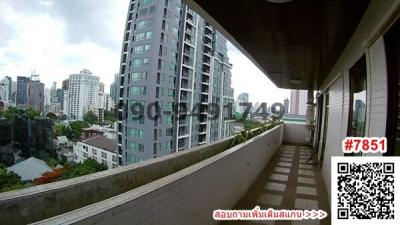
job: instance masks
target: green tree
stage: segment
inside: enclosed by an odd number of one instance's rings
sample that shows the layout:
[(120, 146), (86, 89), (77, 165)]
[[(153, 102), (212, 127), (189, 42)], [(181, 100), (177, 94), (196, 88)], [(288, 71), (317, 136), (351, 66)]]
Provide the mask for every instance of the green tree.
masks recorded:
[(4, 164), (0, 164), (0, 192), (2, 192), (14, 190), (24, 188), (26, 185), (21, 181), (21, 177), (13, 172), (7, 171), (7, 170)]
[(89, 158), (82, 163), (79, 163), (75, 165), (72, 165), (66, 164), (64, 168), (64, 171), (59, 180), (63, 180), (81, 176), (106, 170), (107, 170), (107, 166), (99, 163), (93, 159)]
[(104, 113), (104, 120), (114, 122), (117, 120), (115, 115), (113, 111), (109, 111), (105, 110)]
[(52, 112), (48, 112), (46, 115), (46, 117), (53, 120), (57, 119), (57, 115), (56, 114)]
[(91, 111), (90, 111), (86, 113), (83, 118), (84, 121), (90, 124), (94, 124), (98, 123), (99, 119), (98, 121), (98, 116), (96, 115)]
[(54, 133), (56, 137), (59, 136), (65, 136), (67, 135), (66, 126), (62, 124), (57, 124), (55, 125), (54, 126)]
[(24, 113), (25, 115), (26, 116), (30, 119), (34, 119), (40, 116), (40, 112), (36, 111), (31, 108), (27, 108), (29, 109), (26, 109)]
[(70, 122), (70, 124), (69, 128), (66, 128), (66, 134), (67, 138), (74, 140), (76, 140), (80, 139), (82, 129), (87, 128), (89, 127), (89, 123), (85, 121), (72, 121), (74, 122)]

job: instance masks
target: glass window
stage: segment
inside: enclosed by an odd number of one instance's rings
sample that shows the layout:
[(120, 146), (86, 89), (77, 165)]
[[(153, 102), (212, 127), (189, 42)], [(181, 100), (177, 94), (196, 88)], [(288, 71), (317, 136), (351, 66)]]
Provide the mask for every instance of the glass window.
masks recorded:
[(145, 52), (144, 51), (144, 47), (142, 46), (136, 46), (135, 49), (135, 53), (138, 54)]
[(107, 154), (105, 152), (101, 152), (101, 157), (106, 159), (107, 158)]
[(168, 92), (168, 97), (174, 97), (174, 89), (169, 89)]
[(350, 68), (349, 74), (350, 80), (350, 104), (349, 117), (348, 132), (348, 136), (361, 137), (365, 136), (366, 112), (366, 90), (367, 86), (366, 69), (366, 59), (364, 55), (354, 66)]
[(152, 31), (150, 31), (146, 33), (146, 39), (151, 39), (152, 37)]
[(146, 94), (146, 87), (144, 86), (134, 86), (130, 89), (131, 91), (131, 96), (144, 95)]
[(136, 41), (140, 41), (144, 40), (145, 34), (146, 33), (139, 33), (137, 34), (136, 35)]
[(152, 45), (148, 44), (144, 46), (144, 51), (146, 52), (150, 50), (151, 46)]
[[(168, 125), (172, 125), (173, 123), (173, 116), (167, 116), (167, 123)], [(168, 132), (168, 131), (167, 130), (167, 132)]]

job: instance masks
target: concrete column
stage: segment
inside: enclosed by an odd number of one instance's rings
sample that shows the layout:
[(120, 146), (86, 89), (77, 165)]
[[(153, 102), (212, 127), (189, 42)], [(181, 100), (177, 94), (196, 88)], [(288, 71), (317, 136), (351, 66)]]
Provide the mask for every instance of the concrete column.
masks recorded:
[(315, 125), (314, 116), (315, 107), (314, 100), (314, 91), (311, 87), (308, 91), (307, 96), (307, 101), (306, 120), (306, 126), (305, 143), (310, 144), (312, 144), (313, 140), (314, 130), (314, 123)]

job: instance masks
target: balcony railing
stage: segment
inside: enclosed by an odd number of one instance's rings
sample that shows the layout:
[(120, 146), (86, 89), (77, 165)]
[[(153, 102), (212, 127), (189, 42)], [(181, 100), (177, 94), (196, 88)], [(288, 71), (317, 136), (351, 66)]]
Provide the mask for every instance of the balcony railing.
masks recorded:
[[(213, 209), (233, 207), (249, 187), (268, 162), (271, 157), (282, 143), (283, 125), (280, 125), (232, 148), (232, 138), (221, 140), (211, 144), (207, 144), (139, 163), (67, 180), (0, 194), (0, 218), (10, 224), (25, 224), (39, 221), (43, 224), (78, 223), (93, 223), (102, 222), (106, 224), (118, 221), (127, 223), (150, 224), (148, 217), (138, 216), (145, 211), (154, 215), (161, 213), (160, 210), (174, 214), (170, 221), (163, 221), (168, 217), (156, 217), (159, 224), (186, 224), (195, 213), (198, 224), (215, 224), (210, 215)], [(199, 206), (202, 210), (197, 207), (188, 207), (187, 204)]]

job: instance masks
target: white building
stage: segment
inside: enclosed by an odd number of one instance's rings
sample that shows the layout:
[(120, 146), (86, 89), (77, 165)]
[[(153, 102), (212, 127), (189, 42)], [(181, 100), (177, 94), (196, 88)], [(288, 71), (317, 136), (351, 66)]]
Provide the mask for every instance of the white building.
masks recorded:
[(105, 110), (110, 111), (114, 108), (114, 103), (112, 98), (110, 94), (106, 94), (105, 99)]
[(4, 102), (6, 105), (8, 104), (10, 99), (11, 99), (12, 81), (10, 77), (7, 76), (0, 80), (0, 101)]
[(68, 111), (65, 111), (64, 114), (66, 114), (71, 118), (82, 119), (85, 114), (91, 109), (96, 109), (98, 102), (98, 95), (100, 87), (99, 77), (95, 76), (88, 70), (84, 69), (78, 74), (71, 74), (69, 77), (68, 98), (64, 105)]
[(117, 167), (118, 162), (117, 161), (117, 153), (116, 155), (117, 147), (117, 142), (102, 136), (95, 136), (97, 137), (90, 138), (80, 142), (77, 142), (73, 147), (73, 152), (75, 155), (75, 162), (83, 162), (86, 158), (91, 158), (102, 164), (106, 165), (109, 169)]
[(293, 90), (291, 91), (290, 106), (290, 114), (295, 115), (306, 115), (307, 105), (307, 90)]

